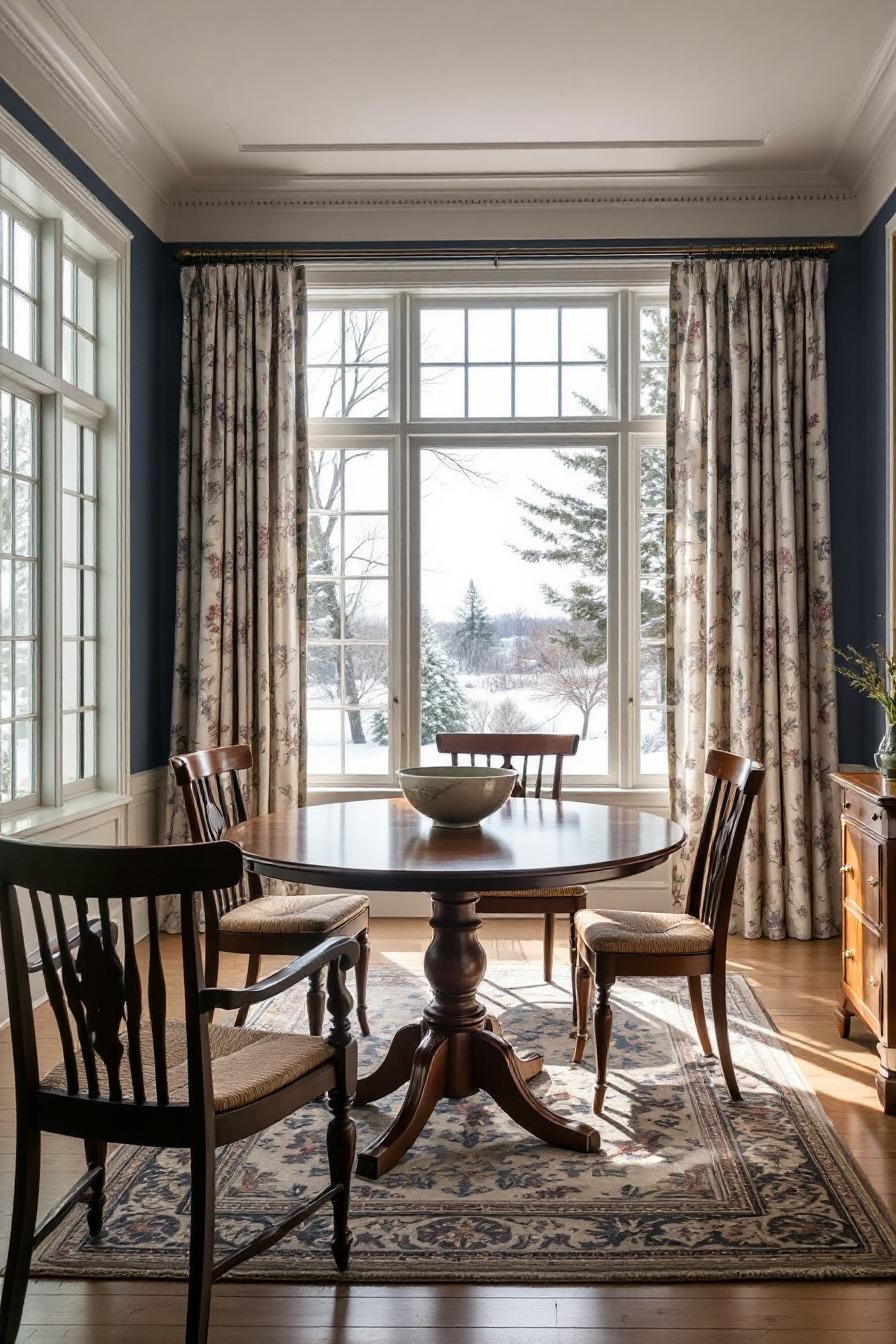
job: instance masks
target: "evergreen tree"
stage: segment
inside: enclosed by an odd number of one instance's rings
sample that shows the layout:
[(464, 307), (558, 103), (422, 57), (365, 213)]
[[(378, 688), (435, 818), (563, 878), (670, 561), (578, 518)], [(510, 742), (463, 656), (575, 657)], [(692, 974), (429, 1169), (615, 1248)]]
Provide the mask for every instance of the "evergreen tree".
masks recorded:
[[(421, 744), (425, 745), (433, 743), (438, 732), (463, 731), (467, 725), (468, 703), (451, 661), (428, 617), (423, 613), (421, 620), (420, 694), (421, 698)], [(388, 715), (383, 710), (371, 716), (370, 734), (373, 740), (382, 745), (388, 742)]]
[(580, 490), (560, 490), (532, 482), (538, 495), (532, 500), (517, 500), (523, 512), (522, 521), (537, 544), (515, 550), (525, 561), (538, 565), (547, 560), (567, 568), (572, 575), (566, 592), (545, 583), (542, 588), (546, 601), (566, 618), (571, 627), (554, 631), (550, 637), (588, 664), (603, 664), (607, 655), (607, 553), (608, 527), (606, 450), (589, 448), (577, 450), (555, 449), (555, 456), (579, 476)]
[(487, 656), (494, 644), (494, 629), (483, 600), (472, 577), (469, 582), (461, 605), (456, 612), (457, 624), (455, 643), (460, 662), (467, 673), (476, 673), (481, 671)]

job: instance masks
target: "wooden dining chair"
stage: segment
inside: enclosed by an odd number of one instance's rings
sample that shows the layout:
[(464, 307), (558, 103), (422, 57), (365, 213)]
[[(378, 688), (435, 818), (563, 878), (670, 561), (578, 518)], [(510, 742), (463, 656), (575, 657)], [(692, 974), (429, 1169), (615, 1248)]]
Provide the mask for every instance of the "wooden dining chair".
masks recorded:
[[(220, 952), (248, 954), (247, 987), (258, 979), (262, 955), (299, 956), (316, 948), (322, 940), (334, 936), (355, 938), (360, 949), (355, 971), (358, 1020), (362, 1035), (369, 1036), (366, 999), (369, 958), (369, 898), (362, 893), (296, 894), (286, 891), (265, 895), (259, 875), (247, 872), (239, 884), (227, 891), (207, 891), (203, 896), (205, 919), (205, 974), (208, 985), (217, 983)], [(183, 794), (191, 837), (196, 843), (219, 839), (229, 827), (248, 818), (239, 775), (253, 766), (250, 746), (235, 744), (171, 757), (174, 777)], [(311, 974), (306, 998), (310, 1033), (320, 1035), (324, 1016), (323, 970)], [(244, 1012), (237, 1017), (236, 1026), (244, 1022)]]
[[(189, 1151), (191, 1188), (186, 1344), (206, 1341), (212, 1283), (256, 1253), (267, 1249), (328, 1201), (333, 1206), (332, 1252), (340, 1271), (347, 1267), (352, 1239), (347, 1218), (356, 1133), (350, 1110), (357, 1085), (356, 1043), (351, 1039), (344, 969), (358, 959), (356, 939), (331, 938), (261, 982), (241, 990), (205, 986), (194, 892), (237, 886), (242, 876), (241, 851), (232, 844), (99, 848), (0, 840), (0, 928), (8, 993), (16, 1107), (15, 1184), (7, 1262), (0, 1306), (0, 1340), (12, 1344), (21, 1320), (32, 1252), (78, 1202), (86, 1204), (89, 1235), (102, 1233), (107, 1146), (112, 1142)], [(258, 1133), (326, 1093), (332, 1115), (326, 1133), (330, 1182), (319, 1194), (214, 1263), (216, 1148)], [(244, 1008), (270, 998), (325, 968), (332, 1025), (327, 1038), (215, 1025), (209, 1021), (212, 1008)], [(64, 1134), (84, 1141), (87, 1169), (68, 1196), (36, 1227), (42, 1134)], [(158, 901), (171, 893), (180, 896), (183, 1021), (167, 1019), (168, 978), (160, 942)], [(62, 1063), (43, 1074), (39, 1065), (30, 977), (41, 975), (58, 1034)], [(23, 938), (22, 907), (31, 912), (38, 949), (28, 957)], [(148, 951), (139, 950), (134, 930), (148, 928)], [(72, 907), (76, 919), (67, 928), (65, 910)], [(118, 919), (123, 935), (121, 952), (117, 949)]]
[[(462, 756), (468, 756), (470, 765), (475, 765), (478, 757), (484, 756), (486, 764), (500, 763), (503, 768), (518, 768), (518, 779), (511, 796), (561, 799), (564, 760), (577, 754), (579, 735), (519, 733), (439, 733), (436, 738), (437, 751), (451, 754), (452, 764), (457, 765)], [(574, 923), (575, 914), (585, 907), (587, 892), (580, 884), (540, 890), (508, 890), (481, 894), (478, 903), (478, 914), (543, 914), (543, 973), (545, 982), (551, 982), (553, 974), (554, 928), (556, 914), (567, 915), (569, 919), (569, 950), (573, 996), (575, 1000), (576, 974), (576, 937)], [(545, 761), (552, 759), (554, 768), (545, 769)]]
[(611, 988), (618, 976), (686, 976), (699, 1041), (707, 1057), (713, 1054), (703, 1006), (702, 977), (709, 974), (714, 1025), (720, 1062), (731, 1099), (741, 1099), (732, 1062), (727, 1028), (726, 957), (729, 920), (737, 872), (752, 805), (761, 787), (766, 770), (751, 759), (713, 749), (707, 754), (706, 775), (714, 778), (694, 859), (685, 912), (643, 912), (624, 910), (582, 910), (575, 918), (578, 947), (577, 992), (577, 1031), (573, 1062), (579, 1063), (585, 1050), (589, 1010), (595, 985), (597, 993), (593, 1016), (596, 1079), (593, 1107), (596, 1114), (602, 1110), (607, 1084), (607, 1063), (612, 1029)]

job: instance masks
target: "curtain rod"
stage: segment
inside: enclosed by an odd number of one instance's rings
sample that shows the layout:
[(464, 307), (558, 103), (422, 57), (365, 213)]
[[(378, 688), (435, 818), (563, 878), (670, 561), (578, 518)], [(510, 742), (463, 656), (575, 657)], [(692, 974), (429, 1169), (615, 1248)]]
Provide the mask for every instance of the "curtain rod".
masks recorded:
[(525, 244), (518, 247), (504, 244), (498, 247), (487, 245), (452, 248), (442, 246), (431, 249), (410, 246), (353, 248), (349, 246), (326, 244), (303, 251), (293, 248), (248, 249), (230, 248), (180, 248), (176, 253), (176, 260), (183, 264), (220, 261), (246, 262), (279, 261), (302, 263), (333, 261), (356, 264), (375, 262), (441, 262), (474, 261), (489, 262), (497, 267), (502, 263), (522, 260), (532, 263), (548, 260), (586, 261), (621, 260), (676, 260), (707, 257), (826, 256), (836, 251), (839, 245), (833, 240), (802, 241), (713, 245), (635, 245), (615, 244), (605, 247), (591, 245)]

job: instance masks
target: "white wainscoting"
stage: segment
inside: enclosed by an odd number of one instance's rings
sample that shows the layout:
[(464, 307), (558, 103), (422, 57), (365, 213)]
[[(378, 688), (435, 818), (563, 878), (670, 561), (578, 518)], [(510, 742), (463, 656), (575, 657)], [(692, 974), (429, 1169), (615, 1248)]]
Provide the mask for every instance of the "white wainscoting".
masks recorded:
[[(130, 776), (130, 795), (94, 809), (85, 807), (82, 811), (40, 824), (33, 834), (42, 842), (105, 845), (142, 845), (158, 843), (164, 797), (165, 767)], [(24, 936), (29, 951), (36, 949), (36, 936), (30, 912), (23, 903), (22, 908)], [(0, 1027), (8, 1020), (5, 975), (0, 964)], [(145, 912), (139, 907), (135, 914), (135, 933), (139, 939), (146, 935)], [(33, 998), (35, 1003), (42, 1002), (46, 997), (42, 978), (36, 975), (33, 979)]]

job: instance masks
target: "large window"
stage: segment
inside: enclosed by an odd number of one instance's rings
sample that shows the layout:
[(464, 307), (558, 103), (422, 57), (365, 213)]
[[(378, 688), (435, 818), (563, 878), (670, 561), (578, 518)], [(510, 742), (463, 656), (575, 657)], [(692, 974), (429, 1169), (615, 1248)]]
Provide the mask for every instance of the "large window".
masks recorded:
[(126, 397), (123, 388), (127, 234), (97, 205), (59, 178), (59, 200), (51, 194), (58, 182), (44, 161), (35, 161), (36, 177), (6, 155), (7, 139), (0, 139), (0, 565), (0, 817), (6, 830), (29, 826), (41, 807), (84, 806), (101, 791), (123, 792), (127, 767), (125, 617), (126, 545), (124, 448)]
[(663, 291), (616, 289), (553, 297), (402, 294), (311, 299), (308, 346), (311, 453), (309, 520), (309, 772), (314, 782), (388, 782), (398, 765), (437, 759), (434, 736), (441, 730), (577, 732), (582, 740), (567, 776), (574, 783), (627, 787), (665, 782), (665, 570), (666, 481), (664, 435), (668, 309)]

